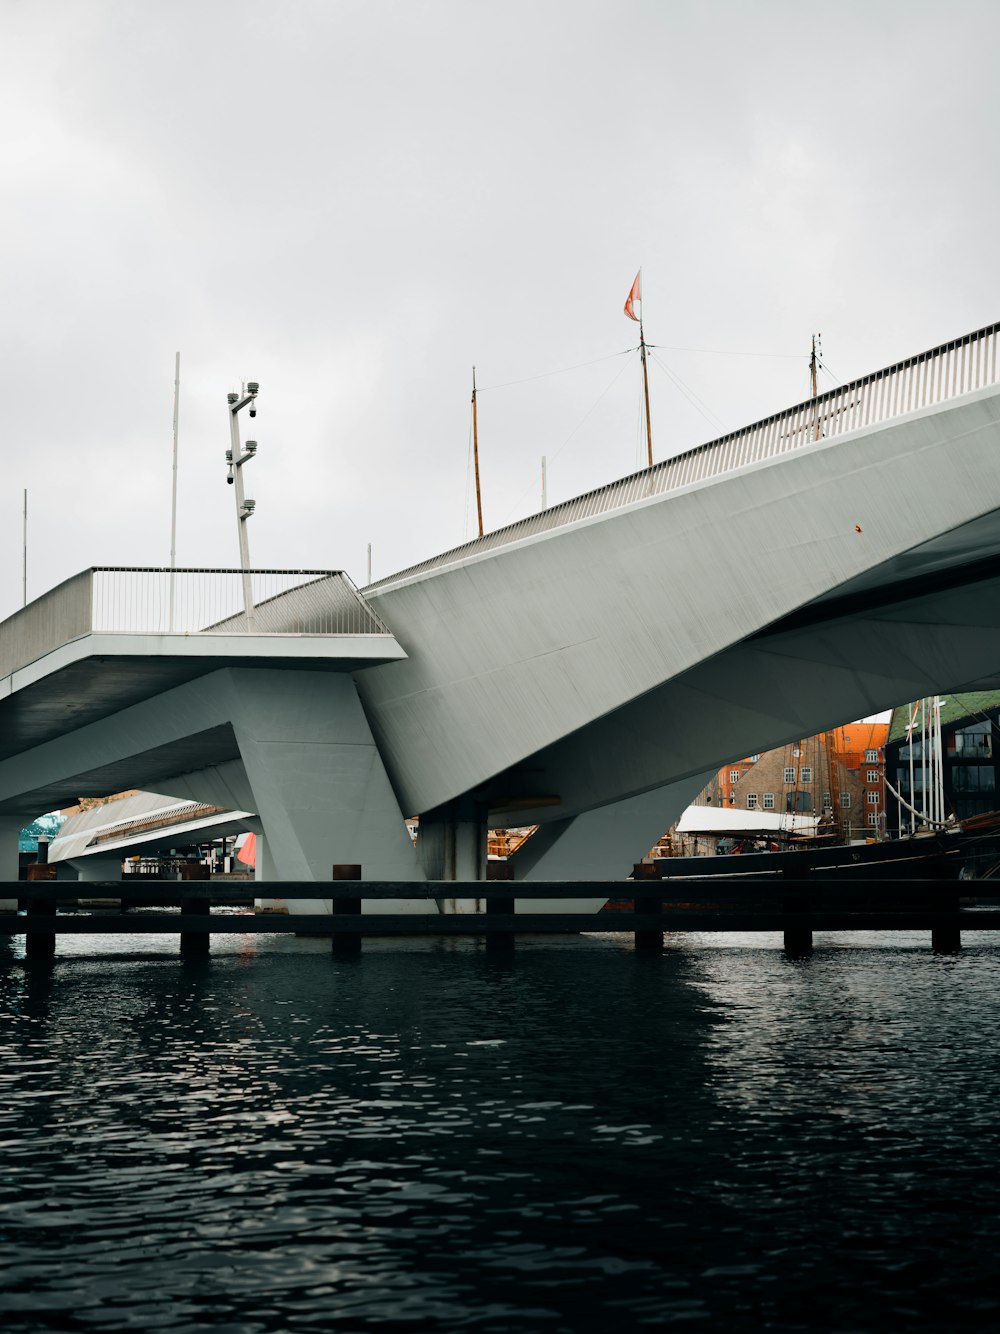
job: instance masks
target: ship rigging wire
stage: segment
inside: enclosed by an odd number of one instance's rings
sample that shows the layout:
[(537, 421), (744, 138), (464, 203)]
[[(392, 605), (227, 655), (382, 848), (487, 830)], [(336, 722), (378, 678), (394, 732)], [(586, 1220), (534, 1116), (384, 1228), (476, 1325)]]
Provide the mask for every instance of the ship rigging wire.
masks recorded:
[[(617, 352), (566, 367), (491, 385), (478, 387), (479, 394), (504, 388), (516, 386), (564, 374), (601, 363), (619, 357), (627, 356), (639, 350), (638, 345)], [(698, 353), (709, 355), (740, 356), (759, 358), (809, 360), (804, 354), (790, 354), (724, 349), (713, 349), (652, 344), (647, 341), (646, 346), (648, 352), (654, 349), (664, 351)]]
[[(577, 432), (583, 425), (620, 378), (630, 363), (625, 360), (610, 381), (578, 421), (552, 455), (548, 456), (550, 466)], [(533, 490), (531, 485), (522, 492), (517, 501), (508, 511), (500, 526), (502, 527), (512, 521), (512, 516), (518, 512), (525, 498)]]
[(671, 381), (714, 429), (718, 429), (725, 433), (728, 429), (726, 425), (682, 379), (678, 374), (663, 361), (652, 354), (650, 358), (667, 376)]

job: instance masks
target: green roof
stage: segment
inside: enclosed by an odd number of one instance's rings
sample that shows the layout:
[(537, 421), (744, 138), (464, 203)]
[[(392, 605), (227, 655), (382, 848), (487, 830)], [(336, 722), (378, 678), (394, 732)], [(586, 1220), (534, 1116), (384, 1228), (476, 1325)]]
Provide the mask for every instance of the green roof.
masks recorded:
[[(977, 721), (982, 719), (984, 715), (1000, 710), (1000, 691), (982, 691), (945, 695), (941, 695), (941, 726), (948, 726), (966, 718)], [(890, 719), (887, 744), (904, 739), (914, 706), (912, 702), (893, 709)]]

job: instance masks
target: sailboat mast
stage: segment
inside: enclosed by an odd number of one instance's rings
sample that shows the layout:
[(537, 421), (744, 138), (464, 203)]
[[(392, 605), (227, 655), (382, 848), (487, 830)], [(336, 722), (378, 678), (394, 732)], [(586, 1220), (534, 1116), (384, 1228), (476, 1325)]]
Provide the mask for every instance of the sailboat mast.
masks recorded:
[(482, 538), (484, 531), (482, 513), (478, 445), (477, 416), (477, 400), (475, 374), (475, 365), (472, 369), (472, 401), (474, 465), (478, 524), (478, 535)]
[(647, 445), (647, 461), (649, 468), (653, 466), (648, 380), (647, 351), (644, 336), (642, 313), (635, 315), (634, 304), (637, 300), (640, 304), (640, 313), (643, 309), (641, 290), (641, 267), (634, 280), (624, 307), (624, 312), (628, 318), (640, 324), (640, 350), (643, 376)]
[(648, 381), (647, 358), (644, 337), (643, 326), (640, 319), (640, 348), (643, 376), (647, 446), (647, 461), (650, 469), (653, 465)]

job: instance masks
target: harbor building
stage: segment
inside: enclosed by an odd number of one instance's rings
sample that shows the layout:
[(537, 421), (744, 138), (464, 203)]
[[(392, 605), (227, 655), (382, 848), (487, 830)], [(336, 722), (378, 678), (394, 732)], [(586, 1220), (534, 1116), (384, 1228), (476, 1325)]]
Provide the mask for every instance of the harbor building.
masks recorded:
[(696, 800), (696, 804), (736, 807), (788, 814), (795, 813), (831, 819), (847, 839), (882, 835), (885, 824), (884, 747), (889, 728), (886, 722), (855, 722), (722, 766)]
[[(938, 697), (939, 741), (933, 723), (934, 699), (894, 708), (889, 722), (886, 749), (886, 776), (899, 797), (888, 794), (888, 827), (892, 837), (908, 833), (924, 824), (922, 816), (939, 765), (944, 815), (964, 824), (988, 823), (1000, 807), (1000, 690), (955, 693)], [(918, 815), (907, 808), (906, 802), (917, 809)]]
[(884, 747), (889, 723), (862, 720), (722, 765), (684, 813), (651, 851), (651, 857), (706, 854), (735, 847), (785, 847), (789, 842), (820, 836), (850, 842), (886, 836)]

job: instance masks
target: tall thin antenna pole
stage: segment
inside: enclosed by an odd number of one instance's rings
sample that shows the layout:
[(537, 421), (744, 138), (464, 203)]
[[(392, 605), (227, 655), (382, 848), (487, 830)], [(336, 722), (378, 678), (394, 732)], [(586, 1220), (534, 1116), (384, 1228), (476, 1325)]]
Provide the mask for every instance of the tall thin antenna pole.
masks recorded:
[(474, 463), (478, 524), (478, 533), (481, 538), (484, 533), (482, 511), (478, 448), (477, 415), (477, 400), (475, 376), (475, 365), (472, 369), (472, 401), (473, 427)]
[(176, 531), (177, 507), (178, 450), (180, 351), (175, 353), (175, 372), (173, 414), (172, 494), (171, 511), (170, 575), (169, 606), (169, 630), (174, 631), (175, 594), (175, 577), (173, 572), (176, 568)]
[(176, 525), (177, 503), (178, 439), (179, 415), (179, 393), (180, 351), (175, 353), (175, 371), (173, 416), (172, 494), (170, 564), (172, 569), (176, 567)]
[(23, 493), (23, 537), (22, 582), (23, 606), (27, 606), (27, 526), (28, 504), (28, 492), (26, 487)]

